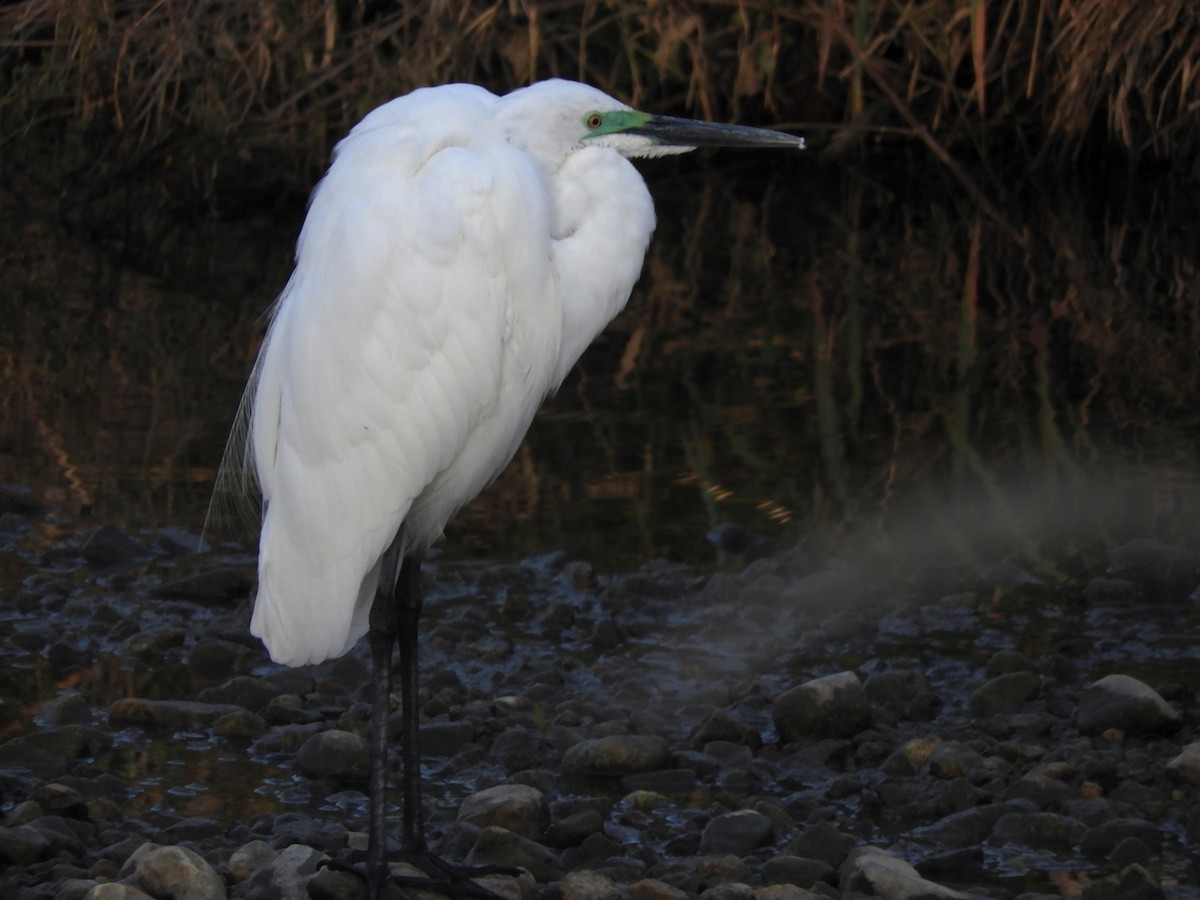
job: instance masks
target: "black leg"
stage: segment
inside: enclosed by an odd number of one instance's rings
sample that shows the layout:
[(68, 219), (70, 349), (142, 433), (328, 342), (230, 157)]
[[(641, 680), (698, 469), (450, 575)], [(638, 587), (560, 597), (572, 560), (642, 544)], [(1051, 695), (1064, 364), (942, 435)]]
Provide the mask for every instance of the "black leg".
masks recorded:
[(387, 760), (388, 756), (388, 721), (390, 705), (392, 652), (400, 625), (398, 616), (397, 583), (403, 567), (401, 555), (402, 537), (398, 534), (382, 559), (380, 579), (370, 613), (368, 638), (371, 653), (373, 702), (370, 731), (369, 818), (367, 873), (370, 900), (380, 900), (389, 872), (386, 823)]
[[(423, 601), (420, 586), (421, 555), (401, 556), (402, 540), (399, 534), (382, 558), (380, 581), (371, 611), (368, 636), (372, 660), (373, 699), (370, 744), (369, 809), (369, 832), (366, 870), (370, 900), (382, 900), (389, 881), (401, 887), (428, 888), (448, 895), (497, 899), (495, 894), (473, 883), (470, 879), (485, 874), (520, 875), (520, 870), (502, 866), (461, 867), (449, 864), (429, 851), (425, 840), (421, 793), (418, 693), (418, 625)], [(400, 857), (425, 872), (429, 877), (390, 876), (386, 835), (387, 729), (391, 686), (392, 649), (398, 641), (402, 708), (402, 777), (403, 799), (402, 842)]]

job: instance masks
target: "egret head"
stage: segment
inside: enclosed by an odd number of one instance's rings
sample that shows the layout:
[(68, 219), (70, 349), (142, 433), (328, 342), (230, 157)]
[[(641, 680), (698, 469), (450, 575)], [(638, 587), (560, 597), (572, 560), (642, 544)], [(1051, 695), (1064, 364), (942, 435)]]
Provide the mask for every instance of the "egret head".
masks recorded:
[(560, 162), (572, 152), (590, 146), (610, 147), (626, 157), (648, 157), (685, 152), (701, 147), (805, 147), (803, 138), (769, 130), (648, 114), (634, 109), (592, 87), (571, 81), (551, 79), (514, 91), (503, 98), (497, 117), (511, 142), (543, 160)]

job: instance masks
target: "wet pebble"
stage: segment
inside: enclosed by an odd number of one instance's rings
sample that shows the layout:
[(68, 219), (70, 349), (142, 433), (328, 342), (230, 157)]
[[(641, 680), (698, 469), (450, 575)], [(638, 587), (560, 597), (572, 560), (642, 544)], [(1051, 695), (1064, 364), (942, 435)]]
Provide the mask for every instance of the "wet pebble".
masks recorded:
[(296, 765), (301, 772), (312, 777), (324, 777), (340, 780), (355, 780), (365, 778), (369, 769), (368, 743), (362, 736), (355, 733), (331, 728), (312, 735), (298, 749), (296, 755)]
[(719, 815), (712, 819), (703, 829), (700, 845), (701, 852), (712, 854), (727, 854), (745, 855), (770, 841), (773, 835), (773, 823), (767, 816), (752, 810), (740, 810)]
[(949, 900), (970, 900), (974, 895), (944, 887), (922, 877), (911, 864), (876, 847), (868, 846), (854, 850), (840, 867), (839, 882), (844, 892), (859, 891), (870, 895), (888, 898), (935, 898)]
[(1079, 729), (1086, 734), (1099, 734), (1110, 729), (1118, 729), (1129, 734), (1141, 734), (1172, 731), (1179, 725), (1179, 714), (1154, 690), (1139, 680), (1124, 674), (1112, 674), (1097, 680), (1084, 693), (1079, 702), (1077, 721)]
[(847, 671), (814, 679), (794, 687), (780, 695), (771, 706), (771, 714), (776, 728), (785, 742), (816, 738), (852, 736), (870, 724), (871, 714), (870, 702), (857, 674)]
[(190, 849), (180, 846), (161, 846), (146, 844), (134, 853), (126, 863), (122, 873), (132, 869), (133, 880), (140, 889), (154, 897), (169, 897), (173, 900), (224, 900), (226, 893), (224, 881), (205, 859)]
[(459, 808), (457, 819), (480, 827), (499, 826), (530, 839), (538, 840), (545, 830), (549, 816), (548, 806), (541, 791), (529, 786), (520, 784), (505, 784), (479, 791), (466, 798)]
[(242, 711), (237, 707), (230, 704), (206, 703), (188, 700), (158, 700), (130, 697), (115, 701), (109, 708), (109, 721), (118, 725), (140, 725), (178, 729), (206, 727), (222, 716)]
[(634, 773), (651, 771), (666, 767), (671, 759), (667, 741), (662, 737), (650, 735), (619, 734), (583, 740), (568, 749), (562, 758), (562, 766), (565, 772), (583, 776), (618, 776)]

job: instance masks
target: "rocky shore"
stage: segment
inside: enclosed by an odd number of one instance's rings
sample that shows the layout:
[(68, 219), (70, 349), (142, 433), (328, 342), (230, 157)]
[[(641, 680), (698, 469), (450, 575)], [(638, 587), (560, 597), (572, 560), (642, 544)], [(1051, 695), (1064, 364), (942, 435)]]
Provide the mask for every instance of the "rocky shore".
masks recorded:
[[(421, 694), (427, 818), (434, 843), (450, 859), (521, 866), (526, 875), (487, 879), (499, 896), (572, 900), (884, 898), (1200, 898), (1200, 608), (1194, 555), (1145, 538), (1096, 555), (1057, 560), (1051, 573), (1011, 559), (972, 571), (957, 563), (908, 571), (894, 560), (841, 561), (800, 549), (707, 573), (660, 561), (625, 574), (599, 575), (587, 563), (554, 555), (505, 564), (427, 563)], [(6, 570), (0, 641), (6, 684), (0, 709), (0, 897), (33, 900), (365, 897), (361, 880), (322, 861), (350, 861), (365, 846), (367, 669), (364, 646), (344, 659), (295, 671), (274, 666), (247, 630), (252, 559), (236, 552), (189, 553), (194, 537), (167, 532), (131, 535), (110, 526), (45, 542), (30, 513), (0, 517), (0, 562)]]

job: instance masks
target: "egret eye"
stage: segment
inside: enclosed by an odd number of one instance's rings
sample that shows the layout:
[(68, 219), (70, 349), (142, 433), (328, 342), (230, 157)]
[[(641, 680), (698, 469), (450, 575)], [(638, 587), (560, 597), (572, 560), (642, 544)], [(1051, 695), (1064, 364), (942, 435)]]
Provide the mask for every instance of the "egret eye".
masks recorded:
[(593, 112), (586, 115), (584, 119), (584, 123), (589, 130), (593, 130), (600, 127), (603, 122), (603, 118), (599, 112)]

